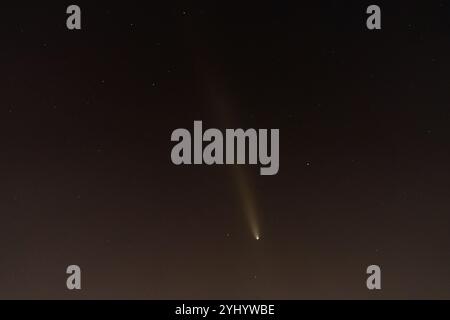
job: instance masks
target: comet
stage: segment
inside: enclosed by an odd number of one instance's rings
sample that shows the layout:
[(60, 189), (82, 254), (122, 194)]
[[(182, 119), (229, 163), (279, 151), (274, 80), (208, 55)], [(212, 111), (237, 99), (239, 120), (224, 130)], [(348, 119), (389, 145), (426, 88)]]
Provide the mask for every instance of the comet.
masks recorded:
[[(234, 114), (236, 102), (238, 100), (232, 98), (229, 92), (226, 90), (227, 86), (222, 75), (220, 66), (210, 60), (209, 47), (204, 45), (204, 42), (199, 40), (196, 36), (198, 33), (185, 28), (186, 35), (190, 43), (194, 43), (193, 50), (194, 64), (198, 73), (198, 79), (204, 89), (205, 100), (209, 102), (211, 112), (220, 123), (226, 128), (235, 127), (238, 118)], [(230, 175), (234, 183), (236, 194), (241, 205), (241, 210), (247, 221), (251, 235), (258, 241), (261, 237), (260, 225), (258, 216), (259, 210), (257, 203), (257, 195), (251, 185), (251, 179), (247, 175), (240, 165), (234, 165), (230, 167)]]
[(239, 197), (242, 206), (242, 210), (245, 216), (249, 226), (251, 233), (256, 240), (259, 240), (261, 235), (257, 212), (258, 212), (255, 194), (253, 189), (247, 176), (243, 168), (239, 166), (233, 166), (232, 171), (235, 183), (237, 187), (237, 193)]

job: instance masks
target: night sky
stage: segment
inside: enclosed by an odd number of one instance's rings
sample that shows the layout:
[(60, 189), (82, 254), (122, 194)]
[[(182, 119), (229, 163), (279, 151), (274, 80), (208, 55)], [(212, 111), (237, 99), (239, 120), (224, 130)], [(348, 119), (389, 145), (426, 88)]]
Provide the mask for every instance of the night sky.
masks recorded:
[[(231, 2), (217, 1), (179, 2), (130, 0), (119, 4), (108, 1), (1, 3), (0, 104), (0, 299), (338, 299), (450, 298), (450, 3), (443, 1), (312, 1)], [(193, 131), (193, 120), (202, 120), (205, 128), (280, 128), (280, 170), (276, 176), (260, 176), (258, 166), (175, 166), (170, 160), (172, 131), (180, 127)], [(74, 3), (82, 8), (82, 31), (69, 31), (66, 27), (66, 7)], [(66, 290), (66, 268), (73, 263), (82, 268), (82, 291)], [(370, 31), (366, 28), (366, 7), (377, 3), (382, 9), (382, 30)], [(366, 268), (375, 263), (382, 269), (382, 291), (369, 291), (366, 287)], [(255, 241), (245, 210), (249, 202), (254, 209), (261, 238)]]

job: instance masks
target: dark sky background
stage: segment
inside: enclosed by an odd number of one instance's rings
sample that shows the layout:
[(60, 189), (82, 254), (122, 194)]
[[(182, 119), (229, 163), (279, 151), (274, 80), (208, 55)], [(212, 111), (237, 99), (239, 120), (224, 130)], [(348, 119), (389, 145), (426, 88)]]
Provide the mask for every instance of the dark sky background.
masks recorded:
[[(0, 104), (0, 298), (53, 299), (275, 299), (450, 298), (450, 4), (446, 1), (326, 1), (284, 1), (235, 3), (227, 1), (176, 2), (128, 1), (114, 4), (110, 1), (75, 1), (82, 8), (82, 31), (66, 30), (66, 1), (1, 4)], [(280, 172), (274, 176), (259, 176), (259, 166), (244, 166), (242, 172), (256, 208), (262, 240), (253, 238), (230, 166), (174, 166), (170, 160), (172, 131), (179, 127), (192, 130), (194, 120), (202, 120), (206, 128), (280, 128)], [(82, 269), (82, 291), (66, 290), (66, 266), (77, 263)], [(382, 31), (366, 30), (366, 7), (375, 3), (382, 7)], [(376, 263), (382, 268), (382, 291), (366, 290), (366, 267)]]

